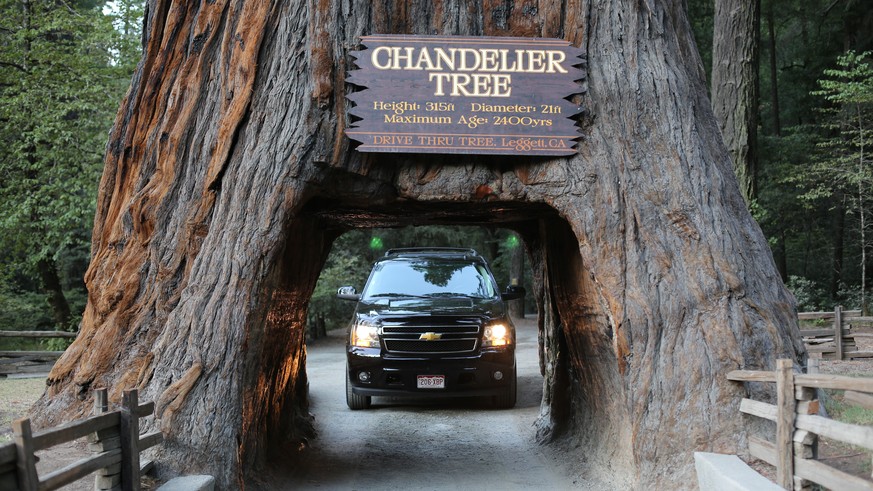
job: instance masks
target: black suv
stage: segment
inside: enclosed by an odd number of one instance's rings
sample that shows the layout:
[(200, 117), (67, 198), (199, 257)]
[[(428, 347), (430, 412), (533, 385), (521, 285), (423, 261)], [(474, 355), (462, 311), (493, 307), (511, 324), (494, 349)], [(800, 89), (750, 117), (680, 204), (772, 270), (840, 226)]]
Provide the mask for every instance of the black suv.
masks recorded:
[(516, 398), (515, 330), (503, 301), (523, 297), (524, 288), (509, 286), (504, 294), (499, 293), (486, 261), (474, 249), (438, 248), (406, 248), (390, 250), (376, 262), (362, 293), (349, 286), (339, 288), (337, 298), (358, 301), (348, 333), (346, 391), (347, 404), (352, 409), (367, 409), (373, 396), (490, 396), (497, 408), (512, 408)]

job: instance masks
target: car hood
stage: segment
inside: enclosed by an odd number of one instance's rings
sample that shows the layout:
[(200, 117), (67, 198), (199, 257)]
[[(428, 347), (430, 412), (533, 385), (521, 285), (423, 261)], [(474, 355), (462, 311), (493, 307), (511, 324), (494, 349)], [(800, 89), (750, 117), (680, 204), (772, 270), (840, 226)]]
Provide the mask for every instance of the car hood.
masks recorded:
[(434, 314), (457, 315), (502, 315), (504, 311), (502, 301), (498, 299), (483, 299), (463, 297), (454, 297), (450, 298), (382, 298), (371, 301), (361, 301), (358, 306), (358, 313), (364, 315), (394, 316), (399, 315), (430, 315)]

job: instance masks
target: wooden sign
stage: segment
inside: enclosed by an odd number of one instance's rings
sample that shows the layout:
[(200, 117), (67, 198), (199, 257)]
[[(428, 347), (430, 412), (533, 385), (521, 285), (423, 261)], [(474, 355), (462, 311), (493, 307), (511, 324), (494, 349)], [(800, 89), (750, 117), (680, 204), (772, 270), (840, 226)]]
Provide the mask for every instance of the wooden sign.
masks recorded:
[(347, 96), (356, 105), (349, 113), (358, 119), (345, 133), (362, 144), (356, 150), (369, 152), (443, 153), (564, 156), (576, 153), (574, 146), (579, 135), (573, 117), (582, 109), (565, 98), (583, 91), (578, 81), (584, 78), (584, 72), (576, 66), (583, 63), (581, 50), (562, 40), (533, 38), (375, 35), (362, 37), (362, 43), (367, 49), (353, 53), (359, 69), (351, 71), (348, 81), (365, 89)]

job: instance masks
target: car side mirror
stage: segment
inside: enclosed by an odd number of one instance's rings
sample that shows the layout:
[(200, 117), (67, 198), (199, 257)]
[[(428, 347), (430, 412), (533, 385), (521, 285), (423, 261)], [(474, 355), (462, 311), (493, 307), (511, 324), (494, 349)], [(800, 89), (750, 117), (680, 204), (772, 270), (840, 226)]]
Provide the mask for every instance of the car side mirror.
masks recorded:
[(501, 295), (502, 300), (513, 300), (525, 297), (526, 292), (524, 288), (520, 286), (513, 285), (509, 285), (506, 289)]
[(356, 301), (360, 300), (360, 296), (357, 292), (355, 288), (351, 286), (342, 286), (337, 291), (337, 298), (343, 300)]

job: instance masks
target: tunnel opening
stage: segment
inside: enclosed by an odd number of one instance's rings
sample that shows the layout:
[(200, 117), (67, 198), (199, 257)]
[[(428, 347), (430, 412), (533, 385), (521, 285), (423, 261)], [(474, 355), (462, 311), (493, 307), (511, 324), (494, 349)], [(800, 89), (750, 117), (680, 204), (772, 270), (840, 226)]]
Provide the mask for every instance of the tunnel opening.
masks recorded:
[(400, 248), (426, 247), (431, 248), (472, 248), (489, 264), (499, 291), (510, 285), (524, 287), (525, 296), (504, 304), (513, 318), (529, 318), (535, 321), (537, 313), (533, 295), (532, 274), (524, 243), (518, 234), (508, 229), (492, 226), (424, 225), (411, 225), (396, 228), (357, 228), (345, 232), (334, 241), (308, 306), (307, 333), (307, 343), (320, 340), (333, 330), (347, 329), (355, 311), (356, 302), (338, 300), (336, 295), (339, 287), (349, 286), (361, 293), (375, 261), (385, 257), (388, 252)]
[(615, 332), (591, 271), (581, 260), (579, 240), (567, 221), (552, 207), (542, 203), (496, 202), (406, 202), (374, 206), (314, 198), (294, 217), (280, 261), (273, 270), (274, 286), (260, 344), (266, 350), (254, 366), (260, 366), (245, 419), (254, 423), (245, 434), (249, 442), (249, 463), (256, 466), (294, 465), (287, 460), (270, 463), (266, 456), (277, 455), (276, 448), (300, 452), (316, 434), (310, 410), (306, 369), (306, 342), (307, 310), (319, 276), (334, 242), (344, 233), (354, 230), (434, 225), (495, 227), (515, 232), (523, 241), (531, 271), (532, 295), (536, 320), (537, 361), (542, 382), (542, 397), (534, 424), (536, 441), (557, 446), (570, 454), (578, 455), (578, 471), (596, 479), (601, 468), (607, 482), (632, 482), (632, 465), (630, 428), (621, 376), (626, 364), (627, 342)]

